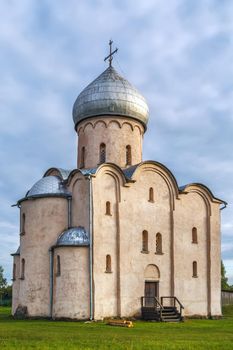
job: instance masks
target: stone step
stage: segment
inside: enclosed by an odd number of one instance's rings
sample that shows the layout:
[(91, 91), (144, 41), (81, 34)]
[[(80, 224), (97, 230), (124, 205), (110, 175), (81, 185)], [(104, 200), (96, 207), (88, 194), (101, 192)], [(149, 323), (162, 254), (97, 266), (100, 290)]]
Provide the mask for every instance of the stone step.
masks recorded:
[(175, 313), (163, 314), (162, 312), (162, 317), (169, 317), (167, 318), (171, 317), (175, 317), (173, 316), (177, 317), (179, 316)]
[(169, 316), (162, 315), (162, 318), (165, 319), (172, 319), (181, 318), (177, 315), (167, 315)]
[(162, 310), (162, 313), (165, 314), (173, 313), (174, 314), (178, 314), (177, 310)]
[(163, 319), (163, 322), (179, 322), (182, 320), (179, 318), (176, 318), (172, 319)]
[[(163, 323), (164, 322), (178, 322), (182, 321), (180, 314), (177, 309), (176, 307), (170, 306), (165, 306), (161, 311), (161, 315)], [(160, 309), (158, 309), (151, 307), (145, 307), (145, 305), (142, 309), (142, 315), (143, 319), (147, 320), (151, 320), (160, 321)]]

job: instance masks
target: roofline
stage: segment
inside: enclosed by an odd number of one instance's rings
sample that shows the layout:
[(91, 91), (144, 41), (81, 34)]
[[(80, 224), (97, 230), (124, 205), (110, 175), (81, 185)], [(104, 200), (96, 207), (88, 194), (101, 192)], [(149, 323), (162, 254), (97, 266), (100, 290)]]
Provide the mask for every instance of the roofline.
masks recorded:
[(119, 170), (119, 172), (122, 177), (125, 183), (126, 182), (132, 182), (132, 180), (128, 179), (125, 175), (121, 167), (120, 167), (116, 164), (110, 162), (106, 162), (101, 164), (97, 167), (96, 171), (96, 175), (98, 171), (105, 166), (109, 166), (115, 168), (118, 172)]
[(67, 244), (55, 245), (51, 246), (49, 250), (51, 250), (62, 247), (72, 247), (76, 248), (81, 247), (89, 247), (90, 245), (90, 243), (87, 244), (83, 243), (81, 244)]
[(43, 178), (48, 176), (52, 176), (48, 174), (50, 171), (57, 170), (60, 174), (61, 175), (57, 175), (61, 177), (61, 180), (63, 180), (63, 179), (59, 170), (60, 169), (56, 167), (52, 167), (48, 169), (47, 169), (43, 176)]
[(77, 169), (73, 169), (70, 173), (66, 181), (68, 186), (70, 185), (72, 179), (76, 173), (80, 173), (84, 178), (88, 175), (92, 175), (90, 174), (83, 174), (81, 170), (83, 169), (75, 168)]
[[(81, 173), (85, 178), (90, 177), (95, 177), (98, 172), (102, 167), (107, 166), (113, 167), (115, 169), (119, 172), (123, 179), (125, 183), (131, 183), (136, 181), (131, 179), (133, 178), (127, 176), (124, 172), (123, 170), (128, 169), (127, 167), (123, 169), (116, 164), (109, 162), (105, 162), (107, 163), (102, 163), (97, 166), (96, 168), (96, 172), (94, 173), (89, 173), (83, 174), (81, 169), (78, 168), (71, 171), (67, 180), (69, 185), (72, 177), (77, 173)], [(158, 166), (165, 170), (170, 176), (170, 177), (175, 185), (177, 197), (179, 193), (179, 189), (178, 184), (175, 177), (171, 171), (164, 165), (161, 163), (155, 161), (149, 160), (147, 161), (143, 161), (140, 163), (133, 165), (135, 168), (134, 173), (133, 171), (132, 176), (137, 170), (137, 169), (145, 164), (150, 164)], [(88, 169), (89, 168), (85, 169), (88, 170)]]
[[(205, 185), (201, 183), (190, 183), (185, 185), (180, 187), (180, 194), (181, 193), (185, 193), (185, 190), (189, 188), (187, 187), (195, 186), (200, 187), (206, 191), (209, 195), (211, 197), (212, 201), (220, 204), (224, 204), (225, 206), (226, 207), (228, 203), (225, 201), (214, 196), (211, 190)], [(183, 188), (182, 190), (181, 187)]]
[(21, 199), (20, 198), (17, 202), (17, 206), (18, 205), (22, 204), (20, 203), (27, 200), (34, 200), (40, 198), (58, 197), (63, 198), (72, 198), (72, 194), (71, 193), (69, 194), (65, 194), (59, 193), (61, 194), (57, 193), (58, 194), (54, 193), (49, 193), (47, 194), (41, 194), (25, 197)]
[(176, 179), (172, 172), (163, 164), (159, 162), (151, 160), (146, 160), (148, 161), (142, 161), (141, 163), (137, 164), (133, 173), (132, 172), (132, 177), (139, 167), (143, 166), (145, 164), (151, 164), (157, 166), (158, 166), (166, 171), (170, 176), (170, 177), (172, 180), (177, 193), (176, 192), (177, 197), (179, 193), (179, 187)]
[[(56, 167), (52, 167), (48, 169), (47, 169), (43, 176), (43, 178), (49, 176), (53, 176), (48, 173), (55, 170), (60, 174), (55, 176), (59, 176), (60, 177), (62, 181), (67, 181), (68, 178), (70, 174), (73, 170), (72, 168), (72, 170), (64, 169)], [(69, 174), (67, 178), (65, 180), (63, 177), (61, 171), (61, 169), (65, 171), (69, 171)]]

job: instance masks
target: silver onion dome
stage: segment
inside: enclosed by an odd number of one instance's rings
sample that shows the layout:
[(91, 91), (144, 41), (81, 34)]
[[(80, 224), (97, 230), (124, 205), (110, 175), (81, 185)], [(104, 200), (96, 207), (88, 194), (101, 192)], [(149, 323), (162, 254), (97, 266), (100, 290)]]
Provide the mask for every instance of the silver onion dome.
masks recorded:
[(26, 196), (27, 197), (39, 197), (49, 195), (47, 196), (54, 195), (58, 195), (71, 196), (70, 192), (67, 189), (60, 178), (61, 177), (55, 176), (46, 176), (35, 183), (32, 187), (28, 192)]
[(88, 246), (89, 244), (89, 237), (84, 227), (80, 226), (76, 227), (70, 228), (64, 231), (59, 237), (57, 241), (57, 245), (60, 246), (65, 246), (63, 245), (70, 246)]
[(133, 118), (141, 122), (145, 127), (148, 121), (148, 114), (149, 112), (147, 104), (144, 98), (128, 81), (118, 74), (118, 72), (111, 66), (110, 66), (80, 93), (75, 102), (73, 108), (73, 119), (76, 126), (81, 121), (87, 118), (102, 115), (116, 115)]

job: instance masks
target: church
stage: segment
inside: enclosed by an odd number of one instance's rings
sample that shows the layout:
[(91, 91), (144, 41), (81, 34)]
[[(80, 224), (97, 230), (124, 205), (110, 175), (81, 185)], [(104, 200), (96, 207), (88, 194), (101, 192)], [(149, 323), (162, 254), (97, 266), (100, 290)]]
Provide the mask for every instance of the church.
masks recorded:
[(220, 289), (220, 264), (221, 260), (220, 211), (225, 205), (224, 201), (215, 197), (205, 185), (196, 182), (179, 187), (173, 174), (165, 165), (153, 160), (142, 161), (143, 140), (149, 116), (148, 106), (143, 96), (112, 67), (112, 56), (114, 52), (110, 51), (108, 68), (84, 89), (78, 96), (73, 107), (73, 119), (78, 138), (77, 157), (77, 167), (71, 170), (51, 167), (26, 193), (17, 203), (20, 213), (20, 246), (13, 255), (13, 297), (12, 314), (27, 317), (48, 317), (54, 319), (98, 320), (110, 317), (131, 317), (161, 320), (179, 320), (183, 317), (221, 317)]

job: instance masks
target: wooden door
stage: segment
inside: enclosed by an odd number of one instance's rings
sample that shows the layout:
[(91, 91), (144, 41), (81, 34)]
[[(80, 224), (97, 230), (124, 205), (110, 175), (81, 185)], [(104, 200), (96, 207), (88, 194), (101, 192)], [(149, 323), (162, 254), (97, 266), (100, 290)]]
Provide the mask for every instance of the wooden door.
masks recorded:
[(158, 283), (160, 282), (145, 282), (145, 306), (150, 307), (155, 307), (156, 305), (154, 297), (159, 297), (159, 292)]

